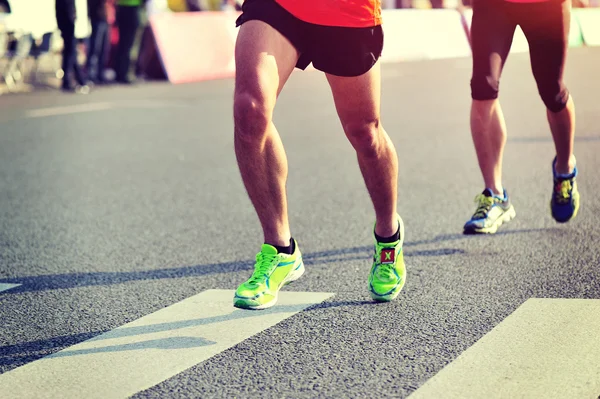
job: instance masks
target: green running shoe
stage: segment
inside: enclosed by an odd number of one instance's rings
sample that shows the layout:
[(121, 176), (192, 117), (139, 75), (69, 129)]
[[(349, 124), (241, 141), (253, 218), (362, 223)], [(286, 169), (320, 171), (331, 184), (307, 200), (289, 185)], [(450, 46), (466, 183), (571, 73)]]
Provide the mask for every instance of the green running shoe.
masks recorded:
[(256, 256), (255, 269), (251, 277), (237, 288), (234, 298), (234, 307), (254, 310), (265, 309), (273, 306), (277, 302), (278, 292), (284, 286), (301, 277), (305, 270), (302, 260), (302, 256), (297, 243), (294, 239), (295, 249), (294, 254), (291, 255), (278, 253), (275, 247), (267, 244), (263, 244), (261, 250)]
[(406, 278), (406, 270), (403, 255), (404, 227), (402, 219), (398, 215), (400, 230), (400, 240), (390, 243), (379, 243), (376, 239), (375, 248), (374, 259), (369, 278), (369, 288), (372, 299), (381, 302), (386, 302), (394, 300), (399, 294), (405, 284)]

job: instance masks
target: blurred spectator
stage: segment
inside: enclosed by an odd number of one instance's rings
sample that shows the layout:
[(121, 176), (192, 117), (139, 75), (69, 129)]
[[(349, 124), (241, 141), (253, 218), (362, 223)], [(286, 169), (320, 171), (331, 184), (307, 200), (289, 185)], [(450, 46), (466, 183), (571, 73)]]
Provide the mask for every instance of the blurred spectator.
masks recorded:
[[(179, 8), (189, 12), (196, 12), (203, 11), (203, 10), (200, 4), (199, 0), (186, 0), (186, 1), (182, 3), (182, 4)], [(182, 11), (177, 9), (178, 7), (174, 5), (172, 1), (170, 2), (171, 10), (172, 10), (176, 12), (180, 11)]]
[(9, 0), (0, 0), (0, 13), (10, 13), (11, 11), (10, 5), (8, 1)]
[[(62, 90), (72, 92), (85, 93), (89, 92), (89, 88), (86, 84), (82, 70), (77, 59), (77, 44), (75, 36), (75, 27), (76, 13), (75, 0), (56, 0), (55, 4), (57, 24), (62, 36), (63, 40), (62, 66), (63, 72)], [(73, 73), (78, 85), (73, 87)]]
[[(426, 8), (424, 5), (425, 2), (416, 2), (412, 0), (396, 0), (396, 8), (404, 8), (402, 9), (411, 8)], [(444, 0), (428, 0), (429, 3), (432, 9), (440, 9), (444, 8)]]
[(116, 81), (120, 83), (127, 84), (133, 83), (129, 77), (131, 58), (131, 52), (140, 22), (139, 12), (142, 4), (142, 0), (116, 0), (116, 22), (118, 27), (119, 37), (115, 62), (116, 66)]
[[(155, 39), (150, 23), (146, 23), (143, 28), (139, 45), (137, 59), (135, 67), (135, 74), (138, 79), (145, 80), (165, 80), (166, 76), (162, 68), (157, 49), (157, 45)], [(148, 0), (145, 7), (146, 13), (146, 20), (149, 22), (154, 16), (170, 12), (167, 0)]]
[(193, 7), (197, 6), (197, 0), (168, 0), (167, 3), (169, 9), (174, 12), (183, 12), (194, 11), (198, 11), (200, 10), (190, 9), (190, 5)]
[(105, 84), (104, 74), (109, 43), (109, 26), (107, 18), (107, 4), (106, 0), (87, 0), (88, 8), (88, 13), (92, 27), (92, 31), (88, 47), (87, 62), (86, 67), (89, 79), (96, 84)]
[(229, 10), (233, 11), (233, 10), (237, 11), (241, 11), (241, 2), (239, 2), (235, 0), (223, 0), (221, 7), (221, 9), (225, 11)]
[(167, 0), (148, 0), (146, 3), (146, 12), (148, 16), (148, 17), (152, 17), (154, 15), (165, 13), (170, 11), (169, 6), (169, 4)]

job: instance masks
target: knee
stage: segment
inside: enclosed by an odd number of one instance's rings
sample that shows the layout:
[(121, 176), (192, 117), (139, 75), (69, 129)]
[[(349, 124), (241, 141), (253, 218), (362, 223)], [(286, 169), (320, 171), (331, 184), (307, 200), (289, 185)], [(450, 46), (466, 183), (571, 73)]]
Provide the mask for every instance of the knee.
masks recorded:
[(569, 91), (562, 82), (558, 81), (554, 82), (538, 82), (538, 88), (539, 94), (547, 109), (553, 113), (557, 113), (563, 110), (567, 105), (569, 97)]
[(379, 156), (381, 145), (382, 136), (381, 133), (381, 128), (379, 118), (357, 122), (348, 123), (344, 125), (344, 130), (349, 140), (357, 152), (366, 157), (371, 158), (375, 158)]
[(474, 75), (471, 80), (471, 93), (472, 99), (481, 101), (497, 99), (499, 91), (499, 80), (491, 75)]
[(234, 99), (234, 130), (237, 138), (247, 143), (261, 141), (266, 133), (267, 128), (270, 121), (270, 112), (265, 102), (261, 97), (249, 92), (236, 92)]

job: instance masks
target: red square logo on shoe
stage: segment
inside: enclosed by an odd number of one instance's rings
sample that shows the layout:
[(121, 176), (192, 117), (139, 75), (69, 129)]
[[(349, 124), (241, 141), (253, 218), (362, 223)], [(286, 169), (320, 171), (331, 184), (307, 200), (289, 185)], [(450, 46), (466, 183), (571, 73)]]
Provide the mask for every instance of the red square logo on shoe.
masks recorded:
[(385, 248), (387, 249), (382, 249), (380, 263), (385, 264), (393, 264), (395, 260), (395, 248)]

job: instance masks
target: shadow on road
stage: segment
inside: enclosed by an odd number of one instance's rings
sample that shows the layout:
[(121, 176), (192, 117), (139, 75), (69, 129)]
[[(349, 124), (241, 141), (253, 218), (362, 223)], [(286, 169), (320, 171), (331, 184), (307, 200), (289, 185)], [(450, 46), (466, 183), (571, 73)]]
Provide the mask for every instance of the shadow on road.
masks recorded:
[(328, 308), (350, 307), (362, 306), (377, 305), (379, 302), (370, 301), (333, 301), (329, 302), (323, 302), (309, 307), (304, 310), (304, 312), (317, 310), (330, 309)]
[[(19, 344), (0, 347), (0, 366), (7, 366), (14, 368), (45, 357), (56, 358), (99, 353), (116, 352), (151, 349), (173, 349), (194, 348), (211, 345), (217, 343), (200, 337), (166, 337), (157, 339), (141, 340), (141, 338), (150, 334), (169, 332), (194, 327), (225, 322), (238, 319), (248, 319), (250, 323), (252, 318), (277, 313), (296, 313), (306, 308), (302, 303), (295, 305), (281, 305), (260, 311), (234, 309), (229, 313), (217, 316), (190, 319), (136, 326), (125, 326), (112, 330), (107, 330), (63, 336)], [(133, 341), (114, 345), (103, 346), (101, 342), (120, 338), (129, 338)], [(60, 352), (63, 348), (67, 348), (88, 340), (90, 344), (88, 348), (72, 348), (66, 351)], [(340, 302), (336, 302), (324, 307), (342, 306)]]
[(48, 359), (55, 358), (69, 357), (82, 355), (102, 353), (107, 353), (153, 349), (160, 349), (165, 350), (178, 349), (195, 348), (217, 344), (216, 342), (207, 340), (203, 338), (191, 337), (168, 337), (164, 338), (144, 341), (125, 344), (74, 350), (70, 349), (66, 351), (58, 352), (48, 356)]
[[(548, 137), (509, 137), (506, 142), (523, 143), (541, 143), (545, 142), (552, 143), (553, 141), (552, 137), (549, 134)], [(600, 141), (600, 136), (576, 136), (575, 139), (576, 142), (591, 142)]]
[[(286, 306), (278, 306), (259, 312), (254, 311), (234, 310), (228, 314), (216, 317), (202, 318), (172, 322), (130, 327), (122, 327), (111, 331), (105, 330), (57, 337), (14, 345), (0, 346), (0, 366), (7, 366), (12, 369), (42, 358), (57, 358), (99, 353), (152, 349), (171, 349), (194, 348), (215, 344), (215, 342), (196, 337), (170, 337), (147, 340), (138, 340), (144, 335), (181, 329), (242, 318), (250, 318), (268, 313), (297, 312), (303, 305), (290, 305)], [(338, 301), (321, 303), (308, 307), (304, 311), (311, 311), (339, 307), (377, 305), (374, 301)], [(92, 343), (132, 336), (135, 342), (105, 346), (99, 345), (87, 348), (72, 348), (66, 351), (60, 351), (85, 341)]]
[(48, 339), (35, 341), (14, 345), (4, 346), (0, 347), (0, 366), (6, 366), (17, 367), (36, 360), (48, 355), (53, 352), (60, 349), (71, 346), (94, 337), (107, 331), (95, 331), (83, 333), (56, 337)]
[[(89, 353), (93, 353), (88, 350), (81, 352), (58, 354), (60, 350), (88, 340), (98, 340), (152, 333), (218, 322), (225, 318), (253, 317), (256, 313), (236, 310), (229, 315), (217, 318), (202, 318), (172, 323), (160, 323), (148, 326), (123, 328), (111, 331), (107, 330), (82, 333), (0, 347), (0, 365), (12, 369), (52, 354), (57, 357)], [(81, 287), (83, 286), (116, 284), (134, 280), (175, 278), (252, 270), (253, 261), (218, 263), (205, 265), (137, 272), (125, 272), (70, 274), (31, 277), (4, 281), (24, 284), (1, 294)], [(319, 265), (353, 259), (368, 259), (372, 254), (373, 246), (356, 247), (309, 253), (304, 256), (307, 263), (313, 265)], [(440, 235), (430, 240), (415, 241), (404, 244), (407, 251), (406, 256), (441, 256), (466, 253), (463, 249), (447, 248), (424, 250), (411, 250), (414, 246), (449, 242), (474, 238), (460, 234)], [(181, 347), (181, 345), (210, 345), (210, 342), (182, 341), (154, 341), (105, 348), (106, 351), (116, 351), (144, 349), (148, 347), (159, 348)], [(375, 306), (379, 304), (369, 300), (326, 301), (309, 307), (304, 311), (311, 311), (335, 308), (370, 306)], [(506, 230), (497, 234), (501, 235), (524, 234), (542, 232), (556, 232), (560, 229), (526, 229), (522, 230)], [(290, 311), (285, 307), (277, 307), (269, 311)]]
[[(8, 283), (21, 284), (20, 286), (0, 293), (0, 296), (20, 293), (93, 286), (99, 286), (119, 284), (135, 281), (184, 278), (226, 273), (233, 273), (253, 270), (254, 261), (243, 261), (218, 263), (162, 269), (138, 271), (118, 272), (73, 273), (24, 277), (8, 279), (1, 279), (0, 283)], [(363, 246), (308, 253), (303, 255), (305, 263), (310, 266), (316, 266), (345, 261), (360, 260), (367, 260), (372, 256), (373, 245)], [(407, 242), (404, 245), (406, 257), (426, 257), (456, 255), (466, 254), (466, 250), (455, 248), (442, 248), (417, 250), (412, 247), (423, 245), (437, 244), (474, 238), (460, 234), (438, 235), (430, 240)], [(543, 231), (548, 232), (554, 229), (527, 229), (525, 230), (507, 230), (497, 233), (497, 235), (517, 234), (523, 234)]]

